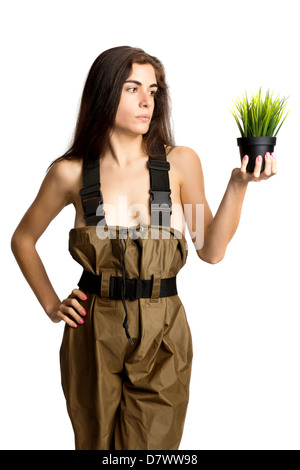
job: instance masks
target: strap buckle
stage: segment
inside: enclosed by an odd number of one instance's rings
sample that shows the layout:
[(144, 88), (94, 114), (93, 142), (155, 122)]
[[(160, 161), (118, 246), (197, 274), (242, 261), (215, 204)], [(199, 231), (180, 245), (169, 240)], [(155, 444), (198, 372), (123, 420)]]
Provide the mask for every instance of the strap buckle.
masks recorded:
[(126, 286), (126, 292), (130, 300), (135, 300), (141, 297), (142, 288), (142, 284), (141, 279), (137, 278), (131, 278), (129, 282), (130, 282), (130, 284)]
[[(88, 217), (96, 215), (96, 211), (101, 212), (97, 215), (102, 216), (104, 216), (103, 200), (99, 201), (99, 199), (97, 198), (93, 198), (91, 199), (84, 200), (83, 199), (82, 204), (84, 211), (84, 215), (85, 221)], [(101, 207), (100, 208), (100, 209), (97, 208)]]
[[(160, 191), (150, 190), (150, 198), (151, 210), (168, 212), (172, 215), (172, 202), (170, 197), (171, 191), (171, 189), (164, 191)], [(169, 206), (167, 207), (161, 207), (162, 204)]]
[(94, 184), (82, 187), (79, 192), (80, 195), (83, 200), (88, 198), (84, 198), (83, 196), (94, 197), (101, 196), (100, 185), (99, 183), (96, 184)]
[[(82, 187), (79, 192), (81, 197), (82, 205), (84, 212), (84, 217), (86, 221), (90, 216), (94, 216), (99, 206), (103, 205), (103, 201), (102, 194), (100, 188), (100, 183), (96, 183), (98, 184), (94, 184)], [(102, 207), (101, 209), (101, 215), (105, 215)]]
[(165, 170), (169, 171), (170, 169), (170, 162), (163, 160), (153, 159), (149, 158), (148, 161), (148, 167), (149, 169), (162, 170), (166, 171)]

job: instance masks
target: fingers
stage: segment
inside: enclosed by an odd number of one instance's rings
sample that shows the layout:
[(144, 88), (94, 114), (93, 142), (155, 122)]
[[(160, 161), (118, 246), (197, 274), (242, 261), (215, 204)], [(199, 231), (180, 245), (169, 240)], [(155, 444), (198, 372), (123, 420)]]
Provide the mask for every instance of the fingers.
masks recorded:
[(245, 155), (242, 160), (242, 164), (240, 170), (241, 172), (246, 174), (246, 169), (248, 162), (248, 157), (249, 156)]
[(77, 328), (77, 323), (84, 324), (84, 320), (81, 318), (87, 314), (83, 306), (77, 301), (76, 296), (83, 300), (87, 299), (85, 293), (78, 289), (73, 289), (72, 293), (70, 294), (68, 298), (64, 299), (59, 309), (58, 315), (70, 326)]
[(71, 327), (76, 328), (77, 328), (77, 324), (69, 317), (61, 312), (61, 310), (59, 310), (58, 313), (58, 317), (62, 319), (67, 324)]
[[(265, 158), (265, 166), (264, 170), (260, 175), (260, 179), (267, 179), (271, 176), (277, 173), (277, 160), (274, 152), (270, 153), (266, 151)], [(257, 174), (254, 174), (255, 177), (257, 177)], [(257, 167), (260, 169), (261, 165)]]
[(272, 165), (271, 174), (277, 174), (277, 160), (276, 156), (274, 152), (271, 153), (271, 157)]
[(79, 297), (83, 300), (86, 300), (87, 298), (86, 294), (82, 291), (78, 289), (77, 290), (76, 288), (72, 290), (72, 294), (68, 297)]
[(265, 177), (269, 177), (272, 173), (272, 158), (269, 152), (266, 152), (265, 157), (265, 166), (263, 174), (267, 176)]
[(246, 171), (247, 165), (250, 158), (245, 154), (242, 160), (240, 169), (234, 169), (232, 173), (232, 178), (237, 181), (242, 182), (254, 181), (257, 182), (267, 179), (271, 176), (277, 173), (277, 159), (275, 154), (273, 151), (272, 153), (266, 152), (264, 160), (265, 162), (264, 171), (261, 171), (262, 164), (263, 160), (261, 155), (258, 155), (255, 160), (255, 164), (253, 173)]
[(264, 174), (267, 178), (271, 176), (272, 175), (277, 173), (277, 160), (274, 152), (271, 153), (267, 152), (265, 156), (265, 165)]
[(262, 156), (260, 155), (259, 154), (256, 158), (255, 163), (253, 174), (254, 180), (259, 178), (261, 173), (262, 160)]

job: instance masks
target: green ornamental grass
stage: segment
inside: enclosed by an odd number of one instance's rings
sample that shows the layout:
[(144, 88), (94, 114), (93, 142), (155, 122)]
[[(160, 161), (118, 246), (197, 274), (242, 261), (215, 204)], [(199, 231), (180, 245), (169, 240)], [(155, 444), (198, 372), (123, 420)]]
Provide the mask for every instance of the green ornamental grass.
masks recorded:
[(289, 112), (289, 110), (280, 124), (285, 106), (288, 98), (285, 97), (281, 99), (278, 97), (273, 100), (273, 91), (271, 96), (268, 89), (264, 101), (261, 96), (261, 86), (258, 95), (253, 93), (249, 102), (246, 92), (242, 99), (238, 98), (234, 99), (235, 108), (230, 110), (234, 117), (241, 133), (242, 137), (276, 136)]

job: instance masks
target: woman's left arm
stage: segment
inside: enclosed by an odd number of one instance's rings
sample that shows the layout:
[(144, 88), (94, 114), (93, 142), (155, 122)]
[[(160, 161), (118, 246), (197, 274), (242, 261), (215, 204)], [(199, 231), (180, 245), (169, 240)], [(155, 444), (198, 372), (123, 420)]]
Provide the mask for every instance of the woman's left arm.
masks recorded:
[[(208, 213), (206, 206), (209, 207), (206, 201), (203, 188), (199, 188), (199, 180), (194, 179), (192, 175), (200, 171), (201, 167), (201, 162), (197, 163), (198, 155), (192, 151), (197, 158), (193, 158), (194, 172), (189, 172), (189, 181), (182, 172), (181, 198), (183, 204), (188, 201), (190, 204), (197, 193), (196, 200), (193, 201), (195, 206), (200, 201), (198, 193), (203, 194), (202, 198), (204, 206), (204, 233), (202, 247), (196, 250), (199, 257), (203, 260), (212, 264), (217, 263), (223, 259), (228, 245), (236, 231), (239, 223), (242, 207), (248, 183), (252, 181), (258, 182), (269, 178), (277, 173), (277, 160), (274, 154), (266, 154), (265, 159), (265, 168), (263, 172), (260, 172), (262, 160), (257, 157), (253, 173), (246, 172), (248, 157), (244, 158), (240, 168), (233, 168), (225, 193), (218, 209), (214, 217), (209, 214), (209, 222), (205, 214)], [(190, 225), (188, 219), (187, 222), (191, 233), (191, 225), (196, 226), (195, 215), (193, 215)], [(201, 171), (201, 184), (204, 188), (203, 176)]]
[(277, 160), (274, 153), (265, 155), (265, 166), (264, 171), (260, 172), (262, 163), (262, 158), (257, 157), (253, 173), (246, 172), (246, 168), (248, 161), (248, 157), (244, 156), (241, 167), (233, 169), (231, 175), (226, 191), (216, 214), (208, 229), (205, 240), (204, 250), (210, 257), (218, 262), (224, 258), (227, 247), (229, 243), (236, 231), (239, 223), (242, 207), (248, 183), (252, 181), (258, 182), (269, 178), (277, 173)]

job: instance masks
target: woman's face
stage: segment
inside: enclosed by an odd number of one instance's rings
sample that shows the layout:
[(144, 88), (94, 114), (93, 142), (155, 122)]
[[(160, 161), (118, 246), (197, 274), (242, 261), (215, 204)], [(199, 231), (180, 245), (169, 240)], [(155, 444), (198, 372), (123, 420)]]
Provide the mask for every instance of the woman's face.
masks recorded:
[[(114, 128), (117, 130), (136, 135), (137, 134), (144, 134), (148, 131), (154, 109), (154, 96), (158, 87), (156, 80), (155, 71), (151, 64), (139, 64), (133, 63), (131, 73), (124, 83), (116, 116)], [(141, 115), (147, 115), (149, 119), (143, 119), (137, 117)]]

